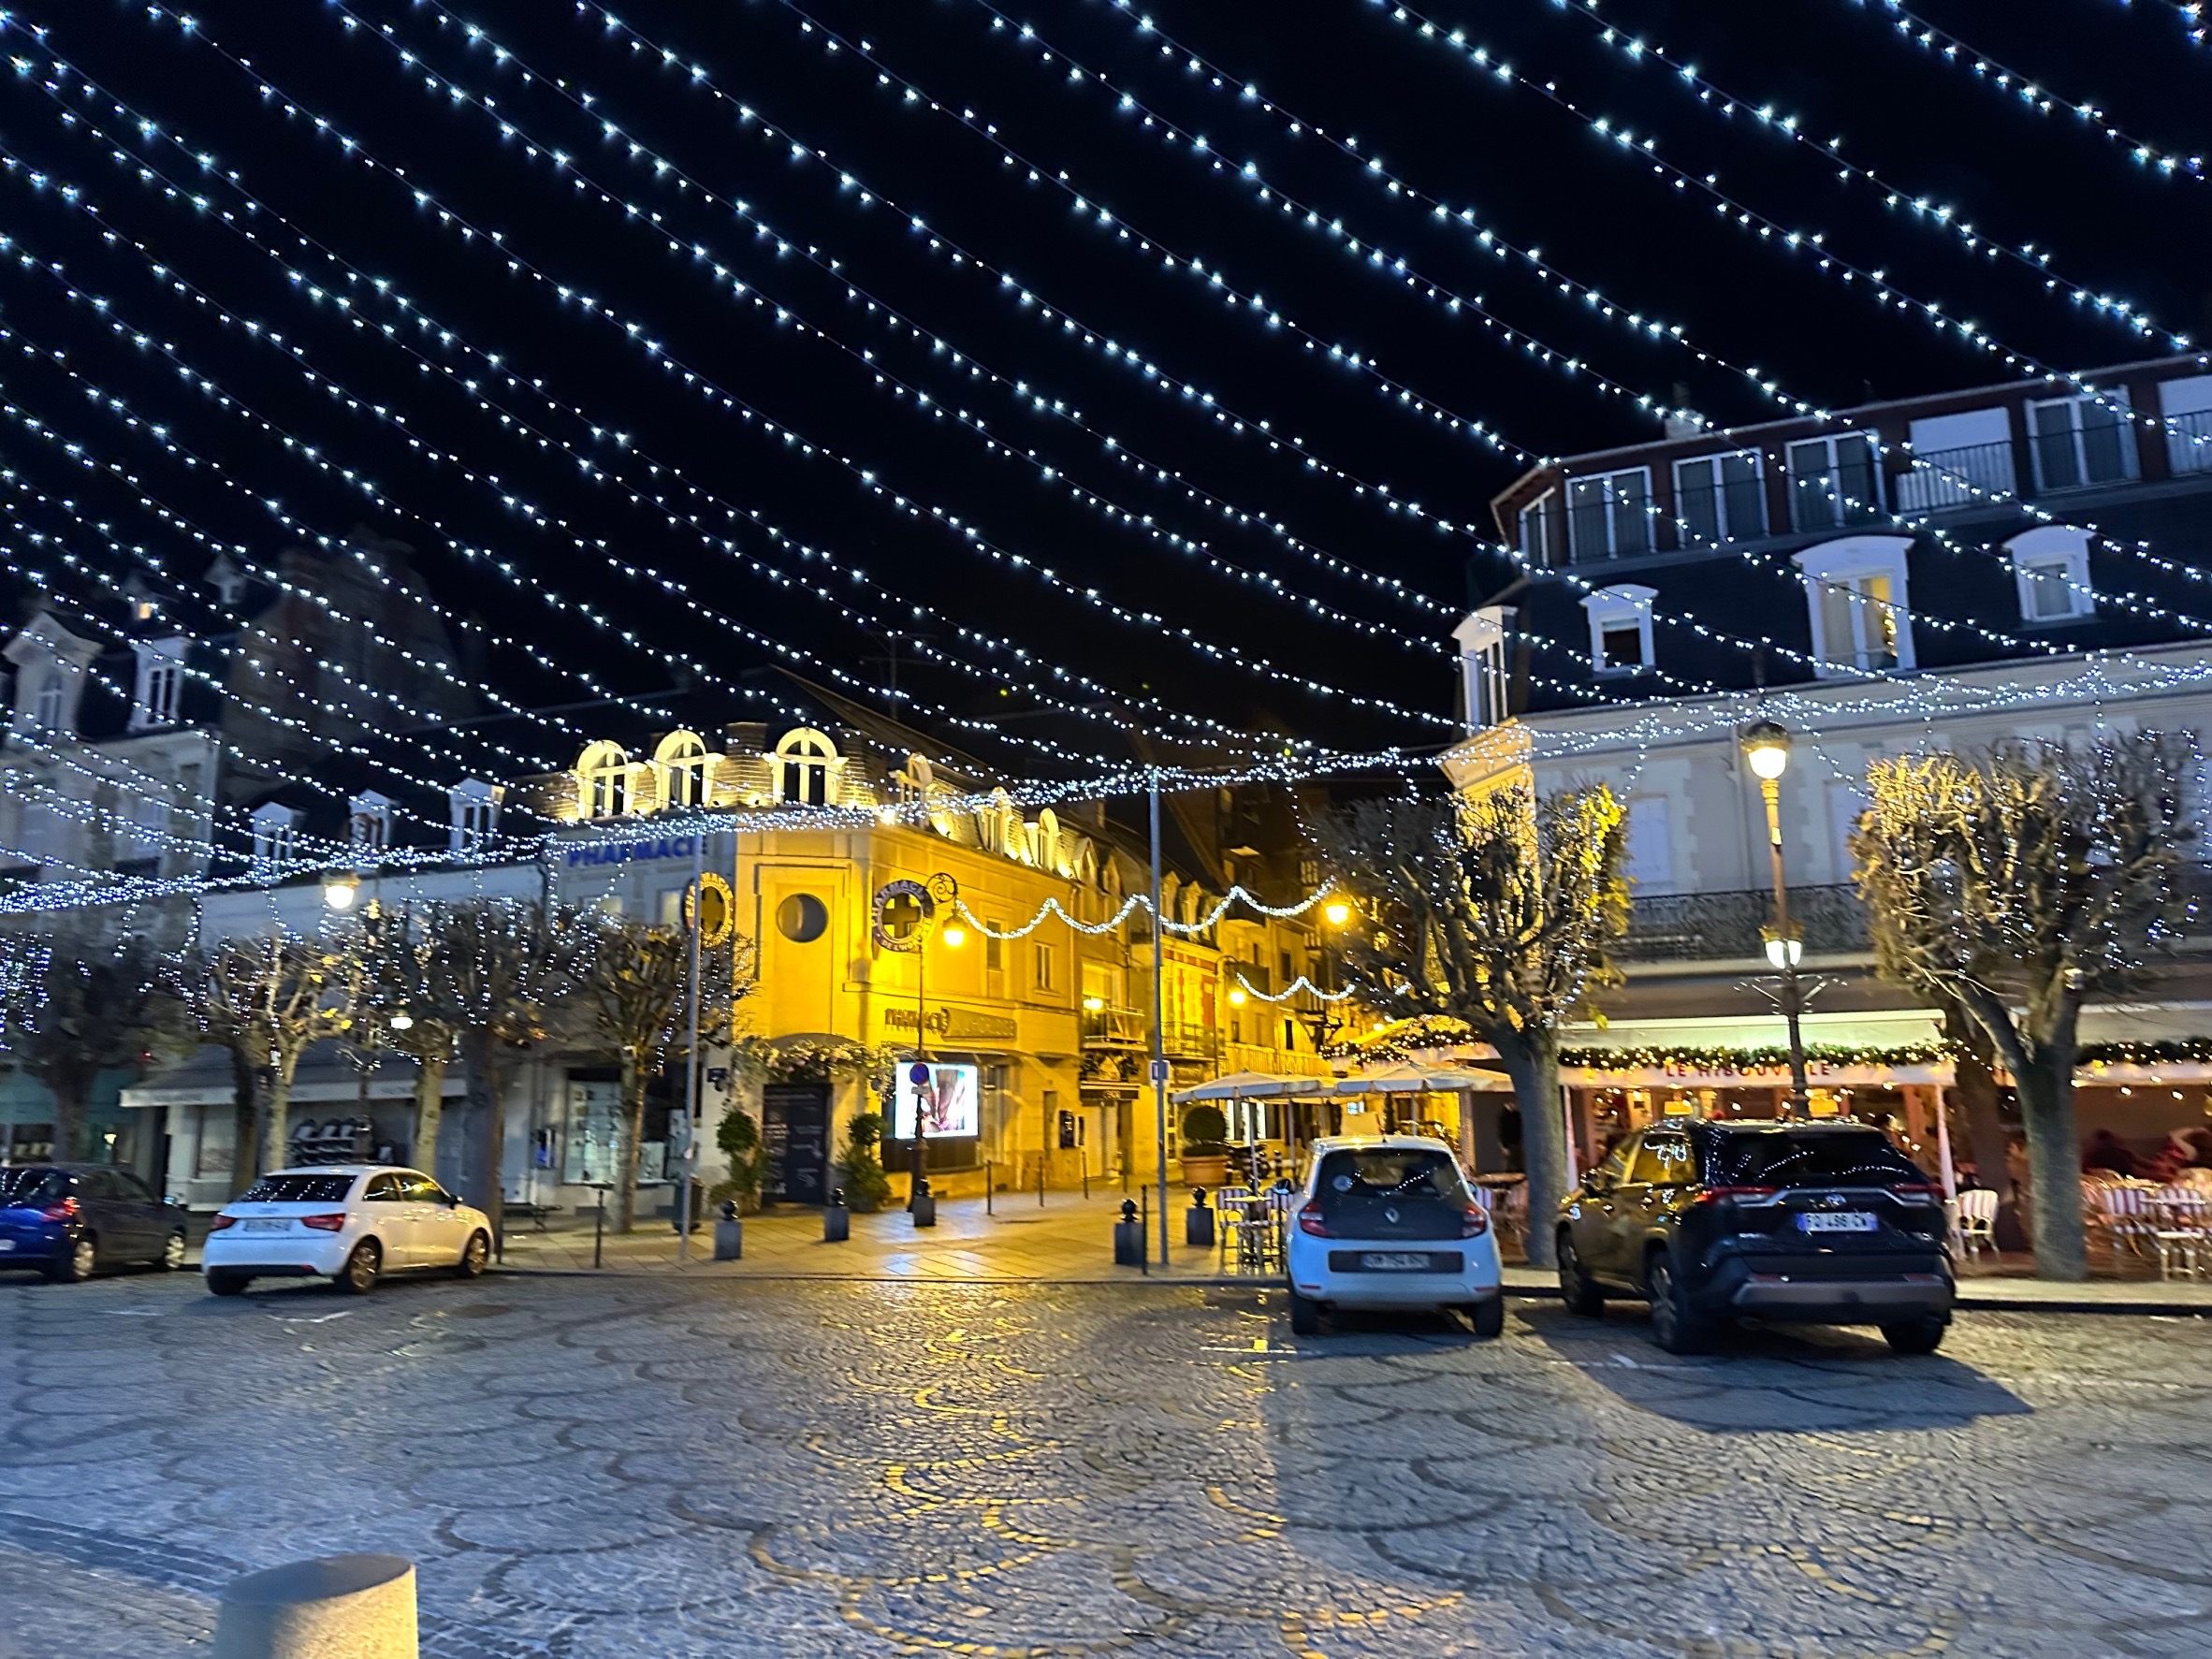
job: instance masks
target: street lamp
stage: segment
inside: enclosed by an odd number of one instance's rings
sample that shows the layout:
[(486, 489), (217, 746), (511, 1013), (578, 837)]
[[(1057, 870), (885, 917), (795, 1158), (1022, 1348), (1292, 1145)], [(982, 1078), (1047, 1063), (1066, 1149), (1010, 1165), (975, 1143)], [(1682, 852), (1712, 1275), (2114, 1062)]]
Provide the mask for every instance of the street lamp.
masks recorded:
[(347, 869), (327, 871), (323, 878), (322, 895), (327, 908), (339, 912), (349, 912), (357, 902), (361, 882), (357, 872)]
[(1801, 1024), (1804, 997), (1798, 968), (1803, 951), (1802, 939), (1790, 918), (1779, 807), (1779, 783), (1788, 767), (1791, 745), (1790, 733), (1777, 722), (1762, 720), (1745, 730), (1740, 740), (1746, 763), (1760, 783), (1768, 826), (1773, 898), (1773, 923), (1763, 934), (1766, 955), (1782, 979), (1778, 1004), (1786, 1021), (1791, 1077), (1788, 1116), (1809, 1116), (1809, 1097)]

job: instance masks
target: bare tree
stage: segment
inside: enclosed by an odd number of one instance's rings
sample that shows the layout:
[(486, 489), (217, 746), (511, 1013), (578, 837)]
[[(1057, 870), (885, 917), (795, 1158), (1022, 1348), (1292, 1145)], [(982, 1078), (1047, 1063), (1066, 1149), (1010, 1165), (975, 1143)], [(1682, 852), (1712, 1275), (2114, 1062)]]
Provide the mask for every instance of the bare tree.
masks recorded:
[(215, 947), (191, 946), (168, 964), (165, 987), (182, 1008), (186, 1025), (203, 1041), (229, 1049), (236, 1071), (251, 1079), (251, 1121), (242, 1112), (232, 1171), (232, 1194), (244, 1190), (256, 1171), (281, 1167), (284, 1161), (290, 1092), (299, 1058), (313, 1042), (347, 1030), (352, 977), (347, 960), (321, 940), (272, 934), (229, 939)]
[(18, 1055), (24, 1072), (48, 1086), (54, 1102), (54, 1157), (64, 1161), (82, 1159), (88, 1153), (87, 1126), (91, 1098), (101, 1071), (140, 1065), (165, 1030), (169, 1006), (160, 991), (154, 952), (145, 937), (133, 935), (109, 941), (81, 927), (53, 935), (15, 939), (0, 982), (0, 1020), (5, 1022), (5, 1045)]
[(1621, 872), (1624, 814), (1614, 795), (1602, 785), (1540, 796), (1525, 786), (1507, 787), (1477, 800), (1401, 798), (1363, 803), (1325, 820), (1320, 835), (1336, 880), (1357, 899), (1364, 920), (1346, 931), (1346, 962), (1370, 1004), (1388, 1014), (1455, 1019), (1495, 1049), (1512, 1082), (1521, 1115), (1529, 1199), (1528, 1255), (1539, 1265), (1552, 1261), (1551, 1215), (1567, 1189), (1569, 1159), (1557, 1060), (1560, 1029), (1586, 1011), (1594, 990), (1619, 978), (1608, 956), (1608, 942), (1626, 928), (1627, 893)]
[[(637, 1171), (648, 1088), (673, 1055), (688, 1041), (692, 944), (690, 932), (610, 917), (601, 922), (583, 996), (599, 1039), (618, 1055), (622, 1133), (617, 1151), (617, 1230), (627, 1233), (634, 1226)], [(716, 1041), (732, 1028), (736, 1006), (753, 988), (750, 942), (735, 936), (727, 944), (701, 952), (700, 1041)]]
[(1986, 1033), (2017, 1089), (2029, 1147), (2037, 1272), (2049, 1279), (2081, 1280), (2088, 1272), (2073, 1094), (2079, 1013), (2088, 998), (2125, 989), (2178, 926), (2184, 901), (2184, 862), (2200, 833), (2184, 802), (2196, 746), (2190, 734), (2132, 733), (2100, 737), (2085, 745), (2005, 742), (1969, 756), (1937, 753), (1878, 763), (1870, 769), (1871, 804), (1852, 841), (1857, 883), (1870, 907), (1877, 959), (1884, 972), (1906, 987), (1930, 987), (1959, 1005)]
[(411, 1155), (416, 1166), (443, 1179), (450, 1178), (439, 1168), (444, 1081), (458, 1052), (467, 1014), (453, 970), (446, 929), (440, 925), (444, 906), (373, 907), (364, 914), (358, 945), (362, 999), (383, 1044), (415, 1060), (417, 1068)]

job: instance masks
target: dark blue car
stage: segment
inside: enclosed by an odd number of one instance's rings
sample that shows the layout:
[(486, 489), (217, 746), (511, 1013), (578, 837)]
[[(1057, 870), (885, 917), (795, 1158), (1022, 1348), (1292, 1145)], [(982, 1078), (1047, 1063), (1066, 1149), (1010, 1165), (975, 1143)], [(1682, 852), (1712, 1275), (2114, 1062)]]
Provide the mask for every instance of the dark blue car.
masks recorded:
[(182, 1205), (156, 1197), (138, 1177), (124, 1170), (99, 1165), (42, 1164), (0, 1168), (0, 1267), (36, 1268), (61, 1283), (81, 1280), (105, 1268), (129, 1263), (152, 1264), (174, 1271), (185, 1265), (186, 1215)]

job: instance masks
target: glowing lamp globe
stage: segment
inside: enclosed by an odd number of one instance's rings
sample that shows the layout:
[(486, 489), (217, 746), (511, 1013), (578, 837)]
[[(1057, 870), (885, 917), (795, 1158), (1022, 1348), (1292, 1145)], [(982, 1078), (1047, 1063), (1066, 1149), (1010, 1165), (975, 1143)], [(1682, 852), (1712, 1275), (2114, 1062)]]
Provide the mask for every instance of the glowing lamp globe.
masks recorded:
[(1747, 763), (1754, 775), (1764, 781), (1778, 780), (1787, 769), (1790, 752), (1790, 736), (1786, 729), (1772, 721), (1760, 721), (1745, 731), (1740, 741)]

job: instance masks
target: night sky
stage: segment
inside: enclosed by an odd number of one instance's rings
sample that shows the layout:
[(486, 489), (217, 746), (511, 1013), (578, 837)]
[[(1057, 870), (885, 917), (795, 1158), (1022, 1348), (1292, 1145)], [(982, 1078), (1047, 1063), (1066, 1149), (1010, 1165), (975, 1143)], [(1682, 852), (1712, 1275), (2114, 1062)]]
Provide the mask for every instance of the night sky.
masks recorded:
[[(2045, 364), (2071, 369), (2166, 355), (2172, 333), (2212, 334), (2212, 182), (2186, 159), (2211, 145), (2212, 54), (2166, 0), (1933, 6), (1923, 16), (2178, 162), (2161, 172), (2065, 108), (2046, 116), (1987, 73), (1901, 38), (1886, 8), (1838, 0), (1608, 5), (1614, 47), (1583, 9), (1532, 0), (1401, 13), (1362, 0), (1033, 0), (619, 5), (620, 28), (594, 5), (211, 0), (187, 29), (142, 6), (84, 0), (11, 13), (16, 74), (0, 95), (0, 224), (37, 266), (0, 266), (0, 460), (13, 470), (0, 536), (14, 579), (101, 598), (56, 545), (116, 577), (141, 546), (158, 580), (191, 582), (221, 542), (266, 562), (302, 536), (365, 529), (411, 543), (434, 598), (486, 630), (485, 676), (531, 706), (677, 691), (655, 709), (588, 711), (570, 729), (638, 742), (658, 724), (775, 718), (774, 662), (890, 708), (887, 634), (972, 664), (966, 674), (898, 648), (905, 714), (1015, 777), (1084, 778), (1133, 758), (1198, 763), (1286, 740), (1429, 752), (1448, 740), (1455, 612), (1509, 577), (1486, 503), (1527, 461), (1658, 436), (1658, 418), (1595, 377), (1735, 423), (1785, 413), (1718, 357), (1827, 407), (2012, 378), (2024, 371), (1784, 243), (1787, 229)], [(1814, 152), (1624, 44), (1634, 36), (2002, 243), (2049, 252), (2052, 275), (2132, 303), (2160, 326), (2148, 338), (1837, 172)], [(1652, 339), (1431, 211), (1434, 200), (1681, 338)], [(1779, 226), (1764, 237), (1566, 109), (1568, 103)], [(499, 738), (546, 767), (574, 759), (568, 736), (517, 723)], [(169, 519), (60, 445), (133, 474)]]

